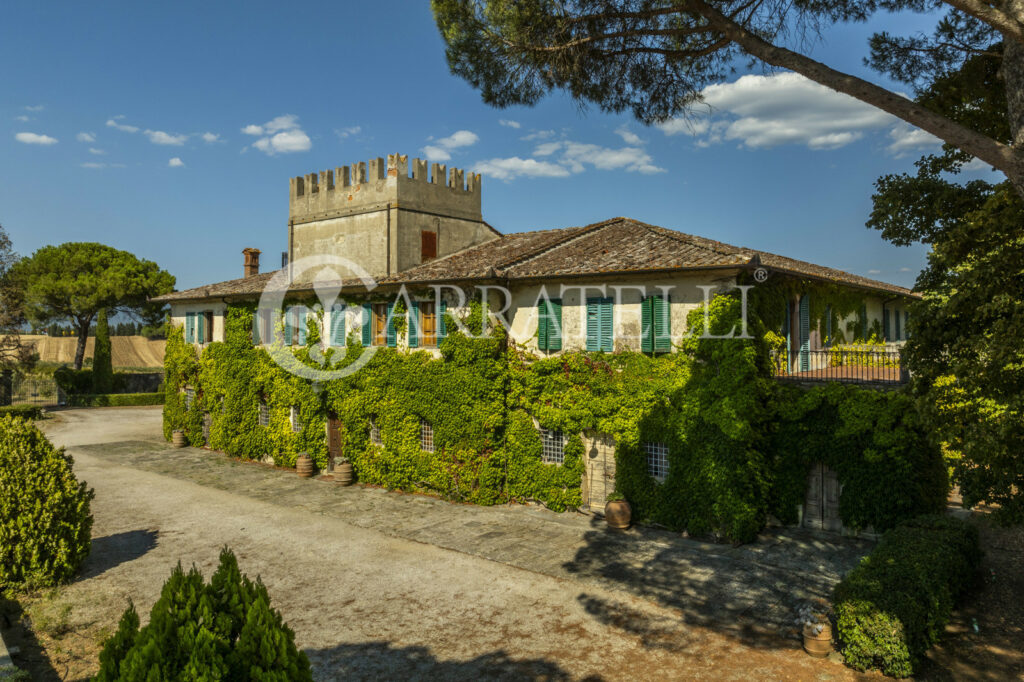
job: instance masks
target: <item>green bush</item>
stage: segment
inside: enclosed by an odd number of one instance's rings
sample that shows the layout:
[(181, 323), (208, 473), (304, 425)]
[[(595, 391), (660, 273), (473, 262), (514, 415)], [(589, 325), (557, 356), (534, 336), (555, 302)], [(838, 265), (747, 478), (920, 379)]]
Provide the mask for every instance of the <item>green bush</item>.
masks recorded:
[(109, 393), (113, 391), (113, 380), (112, 351), (109, 330), (107, 310), (105, 308), (99, 310), (97, 314), (97, 323), (94, 344), (92, 383), (91, 392), (98, 394)]
[(162, 391), (155, 393), (107, 394), (90, 394), (68, 395), (67, 400), (68, 406), (77, 407), (124, 406), (148, 406), (164, 404), (165, 395)]
[(295, 647), (293, 631), (283, 622), (280, 613), (271, 608), (269, 594), (258, 577), (254, 583), (241, 573), (233, 553), (225, 548), (221, 553), (219, 567), (207, 585), (195, 566), (186, 574), (179, 563), (163, 587), (160, 597), (151, 610), (149, 623), (140, 629), (138, 615), (131, 604), (122, 617), (117, 632), (106, 641), (100, 655), (100, 669), (95, 681), (102, 682), (121, 680), (254, 680), (287, 682), (313, 679), (307, 656)]
[(0, 407), (0, 417), (7, 416), (21, 417), (28, 420), (36, 420), (44, 418), (42, 408), (36, 405), (9, 405)]
[(981, 558), (977, 528), (963, 521), (939, 515), (929, 515), (912, 519), (887, 532), (873, 551), (835, 587), (834, 600), (838, 637), (846, 663), (859, 670), (877, 668), (888, 675), (904, 678), (914, 673), (921, 657), (941, 636), (955, 603), (973, 584)]
[(67, 580), (74, 575), (89, 552), (92, 521), (89, 505), (94, 492), (77, 480), (72, 470), (72, 459), (61, 449), (56, 449), (31, 422), (17, 417), (5, 416), (0, 419), (0, 590), (10, 587), (48, 587)]

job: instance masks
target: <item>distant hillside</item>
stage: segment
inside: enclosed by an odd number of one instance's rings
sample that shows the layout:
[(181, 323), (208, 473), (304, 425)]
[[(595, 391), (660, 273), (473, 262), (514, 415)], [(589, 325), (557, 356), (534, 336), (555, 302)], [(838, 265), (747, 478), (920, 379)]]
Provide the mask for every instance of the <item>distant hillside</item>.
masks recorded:
[[(112, 348), (112, 362), (115, 367), (145, 367), (162, 368), (164, 359), (166, 340), (150, 340), (141, 336), (110, 336)], [(41, 361), (55, 363), (73, 363), (78, 340), (73, 337), (51, 337), (43, 335), (21, 335), (24, 343), (33, 343)], [(86, 358), (93, 357), (94, 338), (87, 339)]]

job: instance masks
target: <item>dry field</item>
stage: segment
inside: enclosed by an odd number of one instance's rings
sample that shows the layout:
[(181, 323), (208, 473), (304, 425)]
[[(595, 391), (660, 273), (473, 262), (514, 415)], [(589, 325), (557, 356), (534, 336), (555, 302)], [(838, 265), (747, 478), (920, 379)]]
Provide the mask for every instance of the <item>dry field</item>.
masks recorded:
[[(163, 367), (166, 340), (151, 340), (141, 336), (112, 336), (111, 340), (113, 366), (118, 367)], [(73, 337), (51, 337), (43, 335), (22, 335), (23, 342), (32, 342), (40, 356), (40, 361), (50, 363), (70, 363), (74, 361), (77, 339)], [(95, 338), (87, 339), (86, 358), (92, 358)]]

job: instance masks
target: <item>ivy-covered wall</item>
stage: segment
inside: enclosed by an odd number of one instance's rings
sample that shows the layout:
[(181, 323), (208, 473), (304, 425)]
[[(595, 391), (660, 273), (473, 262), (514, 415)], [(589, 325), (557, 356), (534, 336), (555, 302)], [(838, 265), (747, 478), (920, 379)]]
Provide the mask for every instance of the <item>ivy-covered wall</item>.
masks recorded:
[[(580, 506), (585, 453), (580, 434), (586, 430), (609, 434), (616, 442), (616, 489), (632, 503), (635, 517), (694, 534), (713, 534), (736, 541), (752, 540), (771, 514), (794, 522), (812, 462), (822, 460), (837, 469), (844, 487), (840, 511), (846, 526), (886, 528), (905, 515), (930, 511), (945, 489), (940, 456), (918, 424), (912, 403), (901, 392), (878, 393), (856, 388), (823, 388), (805, 392), (779, 387), (771, 378), (765, 332), (755, 317), (749, 339), (702, 339), (704, 310), (692, 311), (680, 351), (654, 358), (636, 353), (568, 353), (541, 359), (509, 340), (499, 326), (486, 338), (470, 338), (455, 330), (441, 342), (439, 358), (426, 351), (408, 353), (380, 347), (365, 367), (349, 376), (317, 386), (280, 368), (265, 349), (251, 346), (252, 306), (232, 305), (225, 316), (225, 342), (211, 343), (198, 356), (196, 347), (183, 341), (180, 328), (169, 336), (166, 354), (165, 435), (182, 428), (191, 444), (203, 444), (203, 413), (210, 414), (209, 447), (245, 458), (272, 456), (278, 465), (293, 466), (298, 452), (309, 452), (321, 468), (327, 464), (326, 421), (331, 414), (341, 422), (343, 450), (362, 482), (479, 504), (534, 500), (558, 511)], [(712, 335), (727, 334), (740, 317), (740, 300), (733, 296), (717, 296), (708, 309)], [(562, 431), (566, 438), (563, 464), (544, 463), (539, 427)], [(669, 473), (663, 482), (649, 475), (644, 442), (668, 446)], [(337, 366), (355, 362), (365, 350), (352, 333), (345, 348), (326, 351), (345, 354)], [(295, 351), (296, 362), (308, 362), (320, 339), (315, 323), (310, 323), (306, 347)], [(420, 420), (433, 426), (434, 453), (420, 448)], [(472, 333), (482, 329), (481, 309), (472, 306), (463, 321)], [(895, 483), (911, 492), (897, 501), (886, 493)], [(268, 405), (269, 425), (259, 425), (260, 400)], [(370, 420), (379, 428), (381, 445), (370, 442)], [(300, 429), (294, 432), (289, 412), (298, 408)], [(189, 406), (185, 386), (194, 390)]]

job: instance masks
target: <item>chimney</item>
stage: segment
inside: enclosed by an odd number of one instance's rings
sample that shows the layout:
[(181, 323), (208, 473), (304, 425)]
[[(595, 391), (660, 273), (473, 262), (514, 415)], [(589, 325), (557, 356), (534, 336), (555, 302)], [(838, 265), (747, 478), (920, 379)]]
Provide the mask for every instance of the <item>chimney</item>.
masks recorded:
[(244, 259), (244, 277), (248, 278), (259, 274), (259, 261), (260, 249), (250, 248), (243, 249)]

